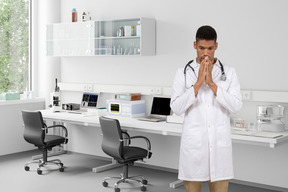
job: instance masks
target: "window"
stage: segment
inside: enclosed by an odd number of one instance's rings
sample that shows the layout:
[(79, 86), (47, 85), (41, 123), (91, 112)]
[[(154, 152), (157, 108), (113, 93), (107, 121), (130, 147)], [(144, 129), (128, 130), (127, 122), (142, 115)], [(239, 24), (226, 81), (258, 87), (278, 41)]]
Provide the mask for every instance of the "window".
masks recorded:
[(21, 93), (26, 90), (29, 90), (30, 80), (30, 72), (29, 41), (30, 37), (29, 33), (30, 25), (30, 4), (29, 0), (0, 0), (0, 93), (5, 92), (11, 91), (15, 91)]

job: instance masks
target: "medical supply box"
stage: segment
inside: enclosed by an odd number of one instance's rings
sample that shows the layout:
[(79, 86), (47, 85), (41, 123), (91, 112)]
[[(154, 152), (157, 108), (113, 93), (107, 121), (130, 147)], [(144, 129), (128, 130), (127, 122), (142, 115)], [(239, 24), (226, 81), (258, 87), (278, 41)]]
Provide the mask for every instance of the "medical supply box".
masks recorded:
[(130, 101), (141, 100), (141, 93), (119, 93), (115, 95), (115, 99), (120, 100), (126, 100)]
[(138, 117), (145, 116), (146, 109), (145, 108), (145, 100), (127, 101), (129, 100), (107, 100), (107, 109), (108, 115), (120, 116), (127, 117)]

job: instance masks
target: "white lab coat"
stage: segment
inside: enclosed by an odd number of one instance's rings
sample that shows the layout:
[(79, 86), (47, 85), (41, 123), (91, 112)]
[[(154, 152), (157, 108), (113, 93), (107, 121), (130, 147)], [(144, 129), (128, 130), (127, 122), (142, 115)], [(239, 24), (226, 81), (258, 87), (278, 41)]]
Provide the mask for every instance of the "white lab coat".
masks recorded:
[(195, 98), (194, 88), (190, 86), (196, 83), (200, 65), (196, 62), (196, 58), (190, 65), (195, 69), (195, 75), (190, 68), (187, 68), (187, 89), (185, 86), (184, 67), (177, 70), (173, 84), (173, 88), (170, 105), (173, 112), (179, 115), (185, 113), (181, 139), (179, 166), (179, 172), (178, 177), (180, 180), (195, 181), (214, 181), (230, 179), (234, 176), (233, 170), (232, 149), (230, 119), (229, 115), (240, 110), (242, 106), (242, 100), (240, 90), (240, 85), (234, 68), (223, 64), (225, 73), (227, 77), (226, 81), (221, 81), (221, 68), (218, 60), (214, 65), (212, 71), (212, 76), (213, 80), (218, 87), (216, 97), (206, 83), (202, 84), (197, 96)]

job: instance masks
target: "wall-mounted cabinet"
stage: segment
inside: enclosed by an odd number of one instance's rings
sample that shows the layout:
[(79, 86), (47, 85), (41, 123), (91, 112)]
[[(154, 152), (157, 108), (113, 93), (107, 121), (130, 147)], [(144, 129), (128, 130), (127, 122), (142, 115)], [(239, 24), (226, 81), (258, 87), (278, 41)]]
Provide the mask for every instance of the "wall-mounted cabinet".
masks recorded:
[[(71, 23), (60, 23), (47, 25), (46, 46), (47, 56), (114, 56), (126, 55), (133, 56), (155, 55), (155, 20), (147, 18), (136, 18), (134, 19), (122, 19), (116, 20), (94, 21)], [(124, 32), (120, 37), (118, 31), (122, 25)], [(132, 32), (128, 31), (132, 28)]]

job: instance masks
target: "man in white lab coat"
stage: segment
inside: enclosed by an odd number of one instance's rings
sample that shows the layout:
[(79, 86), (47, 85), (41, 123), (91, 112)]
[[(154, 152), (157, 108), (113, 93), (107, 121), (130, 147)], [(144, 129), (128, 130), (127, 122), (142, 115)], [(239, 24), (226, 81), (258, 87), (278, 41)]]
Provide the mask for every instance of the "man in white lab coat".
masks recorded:
[(218, 45), (216, 32), (211, 26), (202, 26), (197, 31), (194, 46), (197, 52), (197, 58), (185, 68), (183, 67), (177, 70), (173, 84), (173, 90), (171, 98), (171, 107), (174, 113), (178, 115), (185, 114), (181, 140), (179, 164), (179, 173), (178, 178), (183, 181), (187, 192), (201, 192), (201, 185), (203, 181), (209, 181), (210, 192), (227, 192), (229, 179), (233, 178), (234, 174), (233, 172), (232, 149), (230, 121), (229, 115), (240, 110), (242, 106), (242, 100), (240, 90), (240, 85), (235, 70), (231, 67), (227, 65), (223, 65), (214, 55)]

